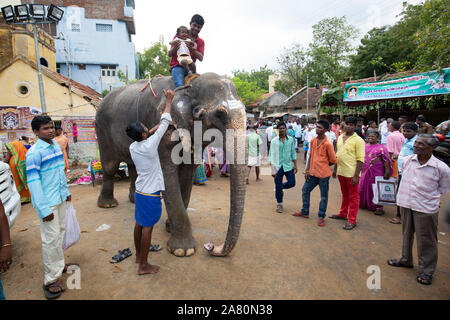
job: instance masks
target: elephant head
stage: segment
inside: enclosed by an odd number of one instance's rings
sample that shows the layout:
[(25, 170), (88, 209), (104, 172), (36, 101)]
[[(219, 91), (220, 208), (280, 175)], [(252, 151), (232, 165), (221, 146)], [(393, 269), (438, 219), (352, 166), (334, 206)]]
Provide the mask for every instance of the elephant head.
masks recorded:
[[(216, 128), (222, 133), (224, 148), (228, 155), (232, 154), (232, 159), (226, 159), (230, 166), (230, 213), (228, 229), (225, 241), (222, 245), (216, 247), (208, 252), (215, 256), (225, 256), (232, 251), (237, 242), (239, 236), (244, 209), (245, 193), (246, 186), (245, 182), (246, 166), (246, 146), (245, 142), (246, 132), (246, 115), (245, 108), (237, 96), (236, 89), (232, 81), (213, 73), (206, 73), (192, 80), (185, 94), (190, 97), (190, 101), (193, 121), (201, 121), (204, 133), (207, 129)], [(208, 143), (203, 143), (203, 147)]]

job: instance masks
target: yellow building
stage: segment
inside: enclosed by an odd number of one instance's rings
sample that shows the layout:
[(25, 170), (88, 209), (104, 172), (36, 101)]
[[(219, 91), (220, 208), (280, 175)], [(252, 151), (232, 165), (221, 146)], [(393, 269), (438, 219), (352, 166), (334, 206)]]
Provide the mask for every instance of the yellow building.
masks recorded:
[[(4, 65), (19, 55), (23, 56), (36, 63), (36, 56), (34, 42), (34, 38), (32, 30), (32, 26), (28, 25), (26, 27), (20, 27), (4, 24), (0, 24), (0, 66)], [(39, 52), (41, 65), (45, 66), (56, 72), (55, 46), (53, 37), (40, 28), (37, 28), (38, 32)]]
[[(5, 142), (17, 139), (22, 135), (33, 137), (30, 127), (31, 118), (41, 109), (40, 95), (34, 43), (34, 39), (31, 32), (22, 28), (17, 28), (7, 25), (0, 25), (0, 135), (0, 140)], [(40, 29), (39, 36), (40, 59), (47, 114), (55, 120), (62, 120), (66, 123), (70, 121), (74, 122), (78, 119), (94, 119), (97, 107), (101, 101), (101, 96), (94, 90), (56, 72), (54, 41), (50, 35)], [(69, 80), (71, 89), (69, 92)], [(26, 113), (24, 107), (28, 107)], [(93, 128), (88, 132), (93, 132)], [(88, 140), (92, 140), (90, 136)]]

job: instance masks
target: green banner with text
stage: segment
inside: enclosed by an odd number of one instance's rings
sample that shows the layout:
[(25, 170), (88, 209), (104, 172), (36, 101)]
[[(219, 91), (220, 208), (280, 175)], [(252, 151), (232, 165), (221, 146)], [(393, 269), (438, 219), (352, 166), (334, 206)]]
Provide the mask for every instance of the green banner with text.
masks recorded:
[(345, 85), (344, 102), (348, 102), (374, 100), (389, 99), (446, 94), (450, 93), (450, 68), (446, 68), (440, 73), (433, 71), (413, 75), (401, 78), (382, 81), (349, 84)]

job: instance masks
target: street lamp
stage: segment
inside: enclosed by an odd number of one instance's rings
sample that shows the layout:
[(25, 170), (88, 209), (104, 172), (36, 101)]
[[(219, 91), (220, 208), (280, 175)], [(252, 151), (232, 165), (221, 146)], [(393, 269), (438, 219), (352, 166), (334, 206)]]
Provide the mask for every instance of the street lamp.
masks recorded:
[(2, 13), (4, 18), (7, 23), (13, 22), (15, 18), (14, 11), (13, 7), (10, 5), (2, 8), (1, 7)]
[(32, 0), (30, 0), (30, 4), (17, 5), (13, 7), (10, 5), (1, 8), (3, 17), (8, 24), (19, 25), (33, 24), (33, 30), (36, 58), (36, 63), (38, 71), (38, 79), (41, 104), (43, 114), (46, 114), (46, 108), (45, 99), (42, 76), (38, 43), (37, 29), (35, 25), (47, 23), (58, 22), (63, 18), (64, 11), (58, 7), (51, 4), (48, 8), (47, 13), (47, 17), (45, 17), (45, 6), (41, 4), (34, 4)]
[(52, 4), (51, 4), (48, 10), (47, 18), (55, 22), (59, 22), (61, 20), (64, 13), (64, 11), (56, 6)]
[(30, 15), (35, 19), (40, 19), (38, 20), (44, 19), (45, 15), (45, 6), (41, 4), (31, 4), (30, 7)]
[(14, 7), (16, 15), (16, 19), (19, 21), (28, 20), (29, 18), (29, 12), (28, 7), (25, 3), (25, 5), (17, 5)]

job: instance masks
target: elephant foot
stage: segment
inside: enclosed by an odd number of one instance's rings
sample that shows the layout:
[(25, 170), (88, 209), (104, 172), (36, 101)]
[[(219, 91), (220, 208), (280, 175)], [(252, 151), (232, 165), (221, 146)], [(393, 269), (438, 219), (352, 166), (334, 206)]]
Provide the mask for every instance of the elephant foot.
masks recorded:
[(118, 202), (115, 198), (104, 198), (100, 196), (97, 203), (98, 207), (103, 208), (110, 208), (118, 206), (119, 203)]
[(195, 240), (191, 237), (186, 239), (176, 238), (173, 235), (169, 240), (167, 244), (167, 250), (174, 255), (178, 257), (182, 257), (186, 256), (187, 257), (192, 256), (195, 252)]

